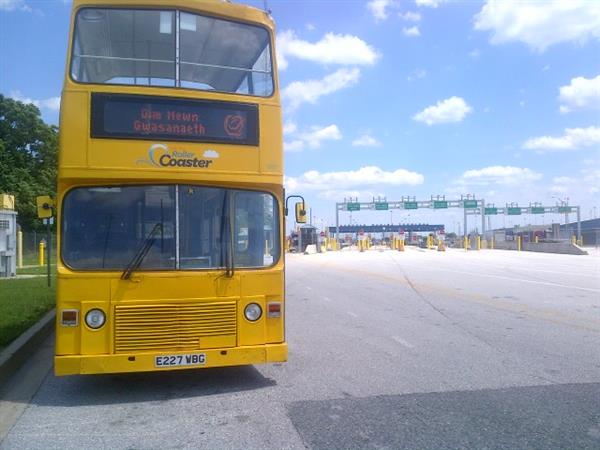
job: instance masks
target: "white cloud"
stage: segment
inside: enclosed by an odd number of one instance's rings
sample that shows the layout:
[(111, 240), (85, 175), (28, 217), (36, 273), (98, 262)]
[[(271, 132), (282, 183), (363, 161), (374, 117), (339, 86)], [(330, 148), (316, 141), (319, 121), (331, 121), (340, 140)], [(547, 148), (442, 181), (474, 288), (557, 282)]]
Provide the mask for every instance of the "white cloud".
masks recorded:
[(428, 125), (443, 123), (453, 123), (462, 121), (466, 115), (470, 113), (472, 109), (462, 98), (454, 96), (447, 99), (437, 102), (437, 104), (428, 107), (413, 116), (414, 120), (426, 123)]
[(19, 11), (32, 12), (32, 9), (22, 0), (0, 0), (0, 10), (7, 11)]
[(558, 177), (554, 177), (551, 184), (550, 189), (549, 187), (550, 192), (558, 194), (565, 194), (569, 192), (573, 187), (573, 186), (577, 184), (577, 180), (571, 177), (563, 176)]
[(413, 22), (419, 22), (421, 19), (421, 15), (420, 13), (408, 11), (409, 12), (403, 13), (399, 13), (398, 16), (403, 20)]
[(288, 141), (284, 142), (284, 151), (287, 152), (299, 152), (303, 150), (304, 148), (304, 143), (301, 139), (297, 139), (287, 142)]
[(377, 22), (378, 21), (387, 19), (388, 15), (388, 9), (396, 6), (396, 2), (393, 0), (372, 0), (367, 3), (367, 7)]
[(589, 194), (596, 194), (600, 193), (600, 167), (589, 167), (591, 168), (586, 168), (580, 171), (583, 177), (583, 183), (587, 190)]
[(542, 52), (549, 46), (563, 42), (574, 42), (581, 43), (591, 39), (600, 39), (600, 2), (587, 0), (549, 0), (537, 2), (530, 2), (502, 0), (488, 0), (479, 13), (475, 15), (475, 29), (482, 31), (491, 31), (491, 44), (499, 44), (517, 41), (523, 42), (536, 51)]
[(292, 30), (286, 30), (277, 35), (277, 48), (279, 69), (285, 69), (288, 64), (287, 58), (292, 57), (322, 64), (357, 65), (373, 65), (380, 56), (375, 49), (359, 38), (348, 34), (344, 35), (332, 33), (328, 33), (320, 40), (314, 43), (309, 42), (298, 38)]
[(306, 23), (305, 26), (306, 30), (311, 31), (313, 31), (317, 28), (311, 23)]
[(565, 113), (580, 109), (600, 109), (600, 74), (594, 78), (588, 79), (581, 77), (573, 78), (570, 84), (565, 86), (561, 86), (559, 90), (560, 112)]
[(52, 97), (45, 99), (34, 99), (27, 97), (23, 96), (22, 92), (18, 91), (11, 91), (9, 95), (12, 98), (25, 104), (32, 104), (41, 109), (46, 109), (52, 111), (59, 111), (61, 98), (59, 97)]
[(368, 134), (364, 134), (356, 139), (352, 142), (352, 146), (371, 147), (376, 147), (381, 145), (381, 143), (376, 139)]
[(284, 135), (292, 134), (296, 132), (297, 130), (297, 125), (295, 122), (291, 121), (287, 121), (284, 123), (283, 130)]
[(420, 36), (420, 32), (418, 26), (414, 26), (410, 27), (404, 27), (403, 26), (402, 31), (405, 36), (413, 37), (417, 37)]
[(463, 173), (459, 181), (459, 184), (471, 186), (506, 185), (516, 185), (536, 181), (542, 178), (541, 174), (533, 171), (528, 168), (523, 168), (511, 166), (490, 166), (479, 169), (468, 170)]
[(311, 127), (310, 131), (301, 135), (303, 140), (308, 144), (309, 148), (317, 149), (321, 146), (322, 141), (329, 140), (342, 140), (342, 135), (337, 125), (333, 124), (325, 127)]
[(600, 127), (591, 126), (586, 128), (566, 128), (564, 136), (541, 136), (528, 139), (522, 146), (523, 149), (536, 150), (540, 153), (556, 151), (570, 151), (580, 149), (580, 148), (600, 145)]
[(468, 55), (473, 58), (477, 58), (481, 55), (481, 51), (479, 49), (475, 49), (471, 51), (470, 51)]
[(333, 172), (326, 172), (322, 173), (315, 170), (308, 171), (298, 177), (285, 177), (285, 182), (286, 188), (290, 191), (298, 190), (303, 191), (320, 191), (332, 193), (372, 186), (398, 186), (402, 185), (415, 186), (424, 183), (424, 178), (422, 174), (404, 169), (397, 169), (393, 171), (386, 171), (376, 166), (365, 166), (356, 170)]
[(357, 68), (342, 68), (335, 72), (326, 76), (320, 80), (314, 80), (296, 81), (291, 83), (282, 90), (282, 99), (287, 102), (292, 110), (304, 103), (316, 103), (319, 98), (323, 96), (354, 85), (357, 83), (360, 76), (360, 70)]
[(416, 69), (407, 76), (407, 80), (410, 82), (415, 81), (413, 80), (424, 78), (427, 74), (427, 72), (423, 69)]
[(436, 8), (441, 4), (445, 2), (447, 0), (415, 0), (416, 5), (419, 6), (427, 7)]
[(311, 149), (319, 149), (324, 141), (333, 141), (342, 139), (342, 135), (338, 127), (334, 124), (323, 127), (313, 126), (307, 131), (298, 133), (297, 128), (294, 123), (293, 131), (287, 131), (290, 136), (290, 140), (284, 143), (284, 150), (288, 152), (299, 152), (303, 150), (307, 147)]

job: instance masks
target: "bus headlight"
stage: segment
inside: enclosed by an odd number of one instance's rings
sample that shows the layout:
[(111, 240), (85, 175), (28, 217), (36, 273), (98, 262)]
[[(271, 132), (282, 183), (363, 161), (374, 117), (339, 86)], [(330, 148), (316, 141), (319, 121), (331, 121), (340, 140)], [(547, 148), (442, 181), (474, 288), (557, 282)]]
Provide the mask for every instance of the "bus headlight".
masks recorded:
[(85, 321), (88, 327), (93, 329), (97, 329), (101, 328), (104, 324), (106, 320), (105, 314), (102, 310), (98, 309), (93, 309), (88, 311), (85, 317)]
[(262, 309), (261, 308), (258, 304), (254, 303), (250, 303), (245, 307), (244, 314), (247, 320), (254, 322), (261, 318), (262, 313)]

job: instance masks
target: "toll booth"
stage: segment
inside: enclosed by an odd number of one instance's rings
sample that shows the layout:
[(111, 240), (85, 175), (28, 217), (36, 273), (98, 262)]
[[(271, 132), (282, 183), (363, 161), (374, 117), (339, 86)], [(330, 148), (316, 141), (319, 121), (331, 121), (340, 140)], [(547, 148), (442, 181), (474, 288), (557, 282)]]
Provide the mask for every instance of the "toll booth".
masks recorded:
[(299, 227), (296, 231), (291, 234), (291, 248), (293, 252), (303, 253), (308, 245), (316, 245), (318, 249), (318, 235), (316, 227), (309, 225), (304, 225)]
[(14, 209), (14, 196), (4, 194), (0, 194), (0, 278), (16, 277), (16, 253), (17, 241), (16, 237), (17, 231), (17, 213)]

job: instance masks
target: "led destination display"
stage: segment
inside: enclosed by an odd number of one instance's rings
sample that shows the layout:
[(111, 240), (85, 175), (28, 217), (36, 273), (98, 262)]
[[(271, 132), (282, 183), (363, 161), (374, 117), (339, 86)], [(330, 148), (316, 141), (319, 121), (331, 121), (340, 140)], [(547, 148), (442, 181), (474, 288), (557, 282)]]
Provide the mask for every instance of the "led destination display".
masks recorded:
[(225, 143), (248, 145), (258, 145), (258, 110), (256, 105), (247, 104), (151, 97), (131, 95), (92, 94), (92, 113), (91, 134), (92, 138), (120, 138)]

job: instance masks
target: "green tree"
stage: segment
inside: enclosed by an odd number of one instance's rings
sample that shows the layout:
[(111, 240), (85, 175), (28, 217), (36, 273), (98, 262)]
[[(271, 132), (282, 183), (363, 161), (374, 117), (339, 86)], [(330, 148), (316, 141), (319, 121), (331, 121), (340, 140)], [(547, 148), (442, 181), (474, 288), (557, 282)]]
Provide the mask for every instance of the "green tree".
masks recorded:
[(42, 121), (39, 109), (35, 106), (8, 98), (0, 94), (0, 193), (6, 193), (14, 195), (18, 217), (18, 222), (25, 231), (41, 229), (41, 222), (37, 219), (36, 208), (36, 196), (41, 195), (48, 195), (55, 196), (56, 188), (58, 137), (57, 127), (48, 125)]

